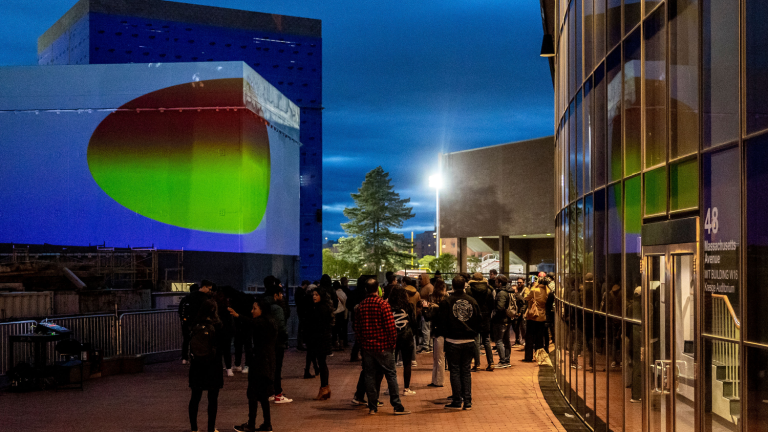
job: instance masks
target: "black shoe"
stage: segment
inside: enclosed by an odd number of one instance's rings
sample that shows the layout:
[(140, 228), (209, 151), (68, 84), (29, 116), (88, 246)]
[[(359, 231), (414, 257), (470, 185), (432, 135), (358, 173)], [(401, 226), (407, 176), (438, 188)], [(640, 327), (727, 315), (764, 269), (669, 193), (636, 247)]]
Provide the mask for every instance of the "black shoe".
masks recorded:
[(467, 410), (467, 411), (472, 409), (472, 405), (470, 404), (464, 404), (463, 408), (461, 409), (466, 410)]
[(459, 410), (462, 409), (462, 405), (459, 403), (452, 402), (452, 403), (445, 405), (444, 408), (447, 409)]
[(246, 423), (242, 423), (244, 424), (234, 426), (234, 430), (240, 432), (252, 432), (257, 430), (247, 425), (249, 424)]
[(426, 386), (431, 387), (444, 387), (442, 386), (431, 383)]
[(310, 379), (315, 378), (315, 375), (313, 375), (307, 370), (305, 370), (303, 379)]
[(475, 366), (469, 371), (474, 372), (479, 372), (479, 370), (477, 366)]
[(492, 365), (488, 365), (488, 368), (487, 366), (486, 371), (493, 372), (494, 370), (494, 366)]
[(273, 431), (273, 429), (271, 425), (262, 424), (259, 428), (255, 429), (255, 431)]

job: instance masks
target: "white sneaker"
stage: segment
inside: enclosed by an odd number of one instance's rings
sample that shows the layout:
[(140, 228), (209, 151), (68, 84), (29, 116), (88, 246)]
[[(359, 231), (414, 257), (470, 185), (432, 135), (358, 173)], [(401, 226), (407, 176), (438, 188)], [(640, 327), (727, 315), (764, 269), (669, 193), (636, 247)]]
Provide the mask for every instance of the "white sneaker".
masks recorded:
[(274, 401), (275, 400), (275, 396), (273, 395), (274, 396), (269, 396), (268, 400), (270, 401)]
[(293, 400), (289, 398), (288, 398), (281, 394), (274, 397), (274, 402), (277, 404), (289, 403), (293, 402)]
[(249, 368), (248, 366), (244, 366), (242, 369), (242, 373), (244, 374), (248, 374), (249, 372)]
[(238, 366), (235, 366), (232, 368), (233, 372), (240, 372), (242, 371), (242, 367)]
[(227, 369), (227, 373), (226, 371), (228, 377), (233, 377), (234, 375), (233, 371), (231, 370), (233, 369)]
[(403, 395), (406, 396), (411, 396), (416, 394), (416, 392), (411, 390), (412, 389), (406, 388), (403, 391)]
[(414, 359), (411, 363), (412, 367), (414, 367), (418, 366), (416, 359), (415, 361)]
[(189, 362), (186, 360), (182, 360), (182, 365), (187, 365)]

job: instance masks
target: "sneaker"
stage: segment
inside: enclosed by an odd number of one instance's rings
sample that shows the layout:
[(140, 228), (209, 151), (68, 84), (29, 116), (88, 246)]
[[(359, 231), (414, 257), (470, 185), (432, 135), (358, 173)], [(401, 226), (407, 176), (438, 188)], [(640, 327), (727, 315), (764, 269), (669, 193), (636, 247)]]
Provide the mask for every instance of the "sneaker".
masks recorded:
[(494, 370), (494, 365), (488, 365), (486, 369), (486, 371), (491, 372), (495, 371)]
[(276, 404), (280, 404), (289, 403), (293, 402), (293, 400), (284, 396), (284, 395), (281, 394), (274, 397), (274, 401)]
[(418, 365), (416, 360), (413, 360), (411, 363), (412, 367), (417, 367)]
[(416, 392), (411, 390), (412, 389), (406, 388), (403, 391), (403, 395), (406, 396), (411, 396), (416, 394)]
[(470, 404), (464, 404), (463, 408), (461, 409), (466, 410), (467, 410), (467, 411), (472, 409), (472, 405)]
[(408, 415), (412, 413), (404, 408), (402, 408), (398, 410), (397, 409), (394, 411), (394, 415)]
[(398, 361), (396, 364), (396, 367), (403, 367), (403, 363), (402, 361)]
[(447, 409), (459, 410), (462, 409), (462, 405), (459, 403), (452, 402), (452, 403), (445, 405), (444, 408)]
[(504, 362), (497, 367), (500, 368), (504, 369), (508, 368), (511, 368), (511, 364), (508, 362)]
[(275, 396), (273, 395), (274, 396), (269, 396), (268, 401), (270, 401), (270, 402), (275, 400)]
[(370, 415), (374, 415), (378, 412), (376, 410), (372, 409), (370, 409), (368, 414)]
[(475, 366), (469, 371), (474, 372), (479, 372), (479, 368), (476, 366)]
[(571, 364), (571, 367), (572, 369), (581, 370), (583, 369), (581, 365), (573, 364)]
[(226, 372), (228, 377), (233, 377), (234, 375), (233, 371), (231, 370), (233, 369), (227, 369)]
[(242, 369), (244, 369), (240, 366), (234, 366), (232, 369), (233, 372), (242, 372)]
[(183, 359), (182, 361), (182, 365), (186, 365), (189, 364), (188, 360)]
[(242, 369), (242, 373), (244, 374), (248, 374), (249, 372), (249, 368), (248, 366), (244, 366)]
[(251, 432), (255, 431), (255, 429), (247, 425), (249, 424), (246, 423), (242, 423), (244, 424), (234, 426), (234, 430), (240, 432)]
[(377, 407), (382, 407), (384, 405), (383, 402), (379, 401), (377, 401)]
[(352, 405), (358, 406), (367, 405), (367, 404), (365, 401), (361, 401), (354, 398), (353, 398), (351, 402)]
[(262, 425), (258, 427), (255, 431), (273, 431), (273, 429), (271, 425), (267, 425), (263, 424)]

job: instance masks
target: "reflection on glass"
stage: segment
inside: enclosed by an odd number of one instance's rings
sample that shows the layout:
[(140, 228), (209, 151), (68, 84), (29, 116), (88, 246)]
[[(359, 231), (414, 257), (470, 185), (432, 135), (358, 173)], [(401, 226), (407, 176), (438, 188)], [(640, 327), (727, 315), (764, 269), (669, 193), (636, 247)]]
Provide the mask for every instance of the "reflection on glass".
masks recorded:
[(645, 167), (651, 167), (666, 161), (666, 67), (665, 53), (666, 41), (664, 8), (660, 8), (644, 22), (645, 54), (645, 141)]
[(594, 223), (593, 197), (594, 196), (590, 195), (584, 198), (584, 212), (585, 216), (584, 233), (584, 261), (583, 265), (584, 283), (583, 298), (581, 303), (586, 309), (593, 310), (594, 306)]
[(649, 368), (646, 372), (647, 376), (648, 390), (650, 396), (649, 405), (650, 413), (649, 422), (650, 432), (665, 432), (669, 430), (668, 423), (672, 417), (670, 410), (671, 406), (667, 397), (667, 384), (664, 378), (666, 370), (670, 357), (670, 336), (668, 322), (670, 318), (670, 311), (668, 305), (666, 287), (666, 260), (664, 255), (659, 256), (648, 256), (646, 265), (647, 291), (645, 299), (648, 303), (649, 352), (647, 364)]
[(698, 150), (699, 129), (698, 119), (699, 93), (699, 51), (698, 0), (669, 0), (670, 50), (669, 78), (670, 86), (669, 90), (670, 128), (670, 157), (674, 158), (690, 154)]
[(595, 377), (595, 403), (596, 409), (595, 432), (605, 432), (607, 429), (607, 408), (608, 404), (607, 393), (607, 378), (608, 370), (607, 355), (606, 320), (605, 315), (599, 314), (595, 314), (595, 325), (594, 323), (595, 335), (594, 341), (595, 347), (595, 359), (594, 363)]
[(580, 192), (578, 188), (580, 183), (578, 180), (579, 175), (582, 171), (576, 166), (580, 160), (577, 156), (579, 150), (577, 136), (576, 132), (577, 128), (577, 121), (575, 101), (572, 101), (568, 111), (568, 124), (569, 130), (568, 135), (570, 151), (569, 168), (569, 201), (573, 201), (579, 196)]
[(575, 129), (572, 129), (572, 137), (574, 137), (576, 142), (576, 183), (577, 197), (584, 195), (584, 183), (583, 185), (584, 171), (583, 166), (584, 158), (583, 151), (584, 153), (582, 134), (583, 129), (582, 126), (583, 117), (582, 108), (582, 95), (580, 91), (576, 97), (576, 108), (574, 112), (575, 120)]
[(573, 0), (574, 9), (575, 47), (576, 47), (575, 54), (575, 61), (573, 64), (575, 68), (576, 76), (576, 92), (580, 88), (583, 81), (583, 72), (582, 67), (583, 63), (582, 46), (582, 0)]
[(624, 176), (628, 176), (641, 171), (641, 139), (642, 135), (641, 124), (641, 79), (642, 75), (641, 66), (641, 38), (639, 27), (635, 32), (628, 36), (623, 45), (624, 51), (624, 64), (623, 68), (624, 86), (624, 122), (625, 132), (624, 139), (625, 147)]
[(594, 84), (595, 88), (594, 95), (595, 114), (594, 167), (594, 188), (603, 186), (606, 182), (606, 157), (607, 153), (606, 144), (606, 121), (607, 117), (606, 96), (606, 81), (604, 78), (604, 66), (602, 63), (596, 70), (594, 76)]
[(662, 0), (645, 0), (645, 11), (646, 15), (650, 14), (653, 10)]
[[(577, 412), (584, 418), (585, 414), (584, 391), (585, 393), (584, 382), (584, 332), (583, 309), (574, 307), (575, 323), (572, 336), (573, 339), (572, 344), (573, 349), (571, 353), (572, 358), (571, 362), (572, 374), (576, 383), (575, 390), (577, 396), (576, 401), (573, 405)], [(583, 291), (583, 284), (579, 283), (579, 291)]]
[(591, 72), (595, 65), (594, 58), (594, 35), (593, 0), (583, 0), (583, 40), (584, 64), (585, 76), (588, 76)]
[(746, 396), (748, 407), (754, 409), (747, 409), (747, 419), (748, 423), (754, 430), (761, 431), (768, 430), (768, 350), (750, 347), (746, 347), (746, 359), (748, 366), (746, 377)]
[[(595, 347), (594, 330), (594, 313), (585, 310), (584, 319), (584, 339), (583, 360), (581, 364), (585, 373), (584, 377), (585, 397), (585, 411), (584, 418), (588, 424), (594, 428), (595, 422), (595, 387), (594, 383), (595, 377), (595, 360), (594, 351)], [(585, 291), (588, 289), (586, 285), (592, 283), (585, 280)]]
[(575, 35), (576, 31), (576, 20), (577, 14), (574, 8), (574, 2), (571, 2), (569, 7), (568, 26), (568, 35), (569, 49), (568, 53), (569, 59), (568, 71), (569, 79), (568, 100), (574, 94), (579, 87), (579, 83), (576, 82), (576, 61), (577, 55), (576, 42), (577, 40)]
[(625, 379), (623, 374), (622, 353), (623, 340), (622, 333), (622, 321), (619, 319), (609, 318), (608, 323), (607, 335), (608, 341), (608, 360), (610, 364), (608, 372), (608, 379), (609, 401), (608, 407), (609, 411), (608, 418), (609, 431), (619, 432), (623, 431), (624, 417), (624, 401)]
[(669, 378), (670, 373), (674, 378), (675, 416), (674, 414), (676, 432), (692, 432), (695, 422), (694, 414), (695, 398), (695, 387), (694, 364), (696, 360), (695, 355), (695, 297), (696, 289), (693, 264), (693, 255), (673, 255), (674, 324), (674, 363), (670, 366), (671, 370), (667, 372)]
[(594, 106), (592, 101), (593, 97), (592, 86), (592, 80), (590, 77), (584, 84), (583, 92), (584, 96), (583, 113), (582, 119), (583, 127), (584, 165), (584, 192), (587, 193), (592, 190), (592, 172), (591, 168), (593, 143), (594, 139)]
[(739, 15), (733, 12), (739, 9), (739, 0), (702, 0), (702, 32), (703, 54), (702, 77), (703, 91), (702, 95), (703, 125), (702, 141), (705, 148), (738, 139), (739, 127), (738, 123), (739, 107), (739, 50)]
[(645, 196), (644, 203), (646, 216), (666, 213), (667, 196), (666, 171), (666, 167), (661, 167), (644, 174), (644, 192)]
[(607, 0), (607, 33), (608, 49), (610, 50), (619, 43), (622, 35), (621, 26), (621, 0)]
[(607, 198), (608, 221), (607, 284), (608, 288), (601, 302), (601, 311), (620, 317), (622, 316), (622, 274), (621, 274), (623, 223), (622, 191), (621, 184), (608, 187)]
[[(722, 341), (704, 339), (704, 378), (703, 383), (705, 391), (704, 395), (703, 432), (735, 432), (740, 430), (741, 416), (741, 385), (739, 361), (739, 345)], [(748, 409), (748, 418), (754, 411), (763, 412), (764, 417), (767, 410), (763, 408), (765, 404), (764, 400), (754, 401), (750, 400), (750, 408), (754, 402), (754, 409)], [(753, 424), (750, 420), (749, 431), (756, 431), (765, 430), (765, 425)], [(681, 426), (678, 420), (678, 429), (684, 432), (693, 430), (692, 423), (690, 427)], [(765, 367), (765, 363), (755, 365), (758, 370)], [(749, 364), (752, 371), (752, 364), (750, 357)], [(746, 354), (750, 354), (751, 349), (748, 349)], [(748, 387), (752, 384), (748, 382)]]
[(605, 235), (606, 223), (605, 188), (594, 193), (594, 246), (595, 250), (594, 254), (595, 258), (594, 263), (594, 281), (595, 297), (594, 310), (606, 311), (600, 307), (607, 289), (606, 276), (606, 233)]
[(625, 195), (625, 277), (627, 285), (625, 290), (626, 300), (626, 317), (641, 320), (642, 309), (640, 303), (641, 281), (640, 267), (641, 263), (641, 231), (642, 225), (641, 202), (641, 180), (640, 175), (624, 181)]
[(766, 167), (768, 167), (768, 135), (762, 135), (747, 142), (746, 158), (747, 196), (746, 202), (747, 206), (747, 278), (749, 286), (746, 293), (746, 316), (749, 323), (746, 339), (753, 342), (768, 343), (768, 316), (765, 312), (765, 307), (768, 303), (768, 246), (768, 191), (768, 176), (766, 176)]
[(624, 17), (625, 21), (624, 28), (625, 33), (630, 31), (640, 22), (641, 12), (641, 8), (642, 0), (624, 0)]
[(622, 87), (621, 54), (621, 50), (615, 50), (606, 58), (607, 72), (607, 146), (608, 151), (607, 160), (608, 181), (614, 181), (622, 178), (622, 146), (621, 103)]
[(768, 51), (768, 40), (765, 36), (768, 31), (768, 2), (761, 0), (747, 0), (745, 9), (746, 33), (745, 37), (746, 53), (746, 84), (745, 88), (746, 98), (746, 125), (747, 133), (751, 134), (759, 131), (768, 128), (768, 81), (766, 77), (768, 73), (768, 63), (765, 58)]
[[(624, 393), (625, 409), (625, 430), (628, 432), (642, 432), (642, 424), (642, 363), (640, 357), (643, 337), (642, 332), (642, 325), (633, 323), (626, 322), (625, 327), (624, 362), (623, 364), (625, 389)], [(636, 302), (640, 302), (639, 295)]]
[(698, 207), (698, 195), (699, 189), (698, 161), (696, 158), (670, 165), (670, 210), (672, 211)]
[(594, 40), (595, 50), (595, 63), (599, 63), (604, 57), (606, 53), (606, 0), (594, 0), (594, 6), (595, 26), (594, 30), (595, 34)]

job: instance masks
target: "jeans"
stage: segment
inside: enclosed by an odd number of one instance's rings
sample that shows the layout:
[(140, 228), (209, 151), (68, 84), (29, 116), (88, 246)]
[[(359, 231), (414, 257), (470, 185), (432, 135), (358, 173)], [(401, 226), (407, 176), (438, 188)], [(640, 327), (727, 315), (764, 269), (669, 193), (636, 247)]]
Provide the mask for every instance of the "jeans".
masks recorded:
[(515, 344), (520, 344), (526, 340), (526, 321), (522, 316), (515, 319), (511, 321), (511, 329), (515, 334)]
[(454, 404), (460, 404), (463, 398), (465, 405), (471, 405), (471, 364), (474, 354), (475, 347), (473, 343), (454, 344), (446, 341), (445, 346), (445, 354), (449, 369), (452, 392), (452, 399)]
[[(209, 431), (215, 431), (215, 423), (217, 414), (219, 389), (208, 390), (208, 423), (207, 421)], [(188, 409), (191, 428), (194, 431), (198, 430), (197, 417), (199, 403), (202, 397), (203, 390), (199, 389), (192, 389), (192, 394)]]
[(395, 364), (394, 353), (389, 351), (375, 352), (363, 350), (363, 369), (365, 374), (366, 390), (368, 401), (368, 408), (377, 412), (378, 392), (382, 378), (386, 378), (390, 395), (390, 402), (397, 412), (404, 409), (400, 399)]
[(275, 346), (275, 364), (274, 387), (274, 394), (279, 395), (283, 393), (282, 384), (282, 369), (284, 360), (285, 350), (283, 346)]
[(509, 324), (499, 322), (501, 323), (494, 324), (494, 339), (495, 339), (499, 357), (499, 363), (509, 363), (510, 359), (509, 357), (511, 350), (507, 337), (507, 331), (509, 327)]
[(426, 321), (421, 317), (420, 327), (422, 335), (422, 343), (421, 350), (428, 350), (432, 348), (431, 328), (430, 322)]
[(432, 384), (439, 386), (443, 386), (444, 384), (445, 359), (444, 346), (445, 342), (443, 337), (438, 337), (433, 339), (433, 361)]
[(476, 336), (474, 346), (474, 351), (475, 367), (479, 367), (480, 363), (480, 346), (483, 345), (485, 349), (486, 360), (487, 360), (489, 366), (493, 364), (493, 352), (491, 347), (490, 336), (490, 332), (482, 332)]

